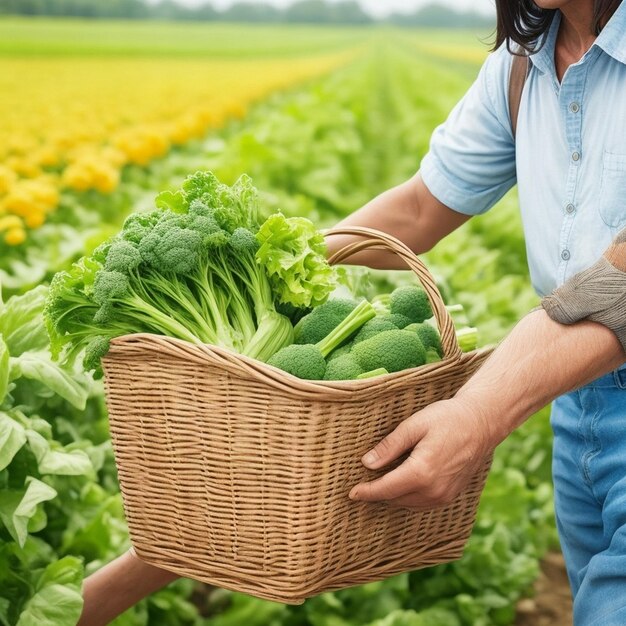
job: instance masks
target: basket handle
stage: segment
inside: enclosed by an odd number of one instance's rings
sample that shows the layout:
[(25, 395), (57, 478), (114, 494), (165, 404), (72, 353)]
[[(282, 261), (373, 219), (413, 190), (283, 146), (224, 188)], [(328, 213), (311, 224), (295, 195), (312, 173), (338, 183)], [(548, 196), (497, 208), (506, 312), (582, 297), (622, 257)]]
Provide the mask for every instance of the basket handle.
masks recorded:
[(415, 274), (423, 287), (429, 299), (440, 334), (445, 359), (457, 359), (461, 357), (462, 353), (457, 340), (453, 321), (445, 306), (440, 293), (432, 276), (422, 261), (403, 243), (391, 235), (373, 229), (361, 227), (346, 227), (332, 229), (324, 233), (325, 237), (343, 235), (362, 237), (363, 241), (356, 241), (345, 246), (334, 254), (328, 261), (332, 264), (338, 264), (357, 253), (369, 249), (383, 249), (392, 252), (402, 259)]

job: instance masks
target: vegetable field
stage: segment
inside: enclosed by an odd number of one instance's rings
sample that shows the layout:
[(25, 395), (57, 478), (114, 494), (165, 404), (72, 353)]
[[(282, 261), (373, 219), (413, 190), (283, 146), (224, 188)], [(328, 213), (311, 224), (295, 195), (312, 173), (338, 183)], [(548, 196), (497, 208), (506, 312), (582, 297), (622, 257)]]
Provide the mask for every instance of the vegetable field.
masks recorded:
[[(53, 360), (42, 314), (51, 277), (116, 233), (131, 211), (153, 208), (158, 191), (178, 188), (189, 173), (208, 169), (230, 186), (245, 172), (260, 191), (259, 210), (264, 217), (280, 209), (286, 217), (304, 216), (326, 229), (382, 191), (414, 174), (427, 149), (430, 134), (468, 87), (486, 55), (486, 46), (470, 33), (184, 24), (1, 20), (0, 35), (0, 299), (0, 623), (6, 626), (72, 626), (81, 615), (81, 580), (130, 547), (109, 436), (102, 381)], [(517, 603), (531, 594), (545, 552), (556, 545), (550, 479), (550, 430), (545, 410), (499, 447), (468, 548), (461, 561), (310, 599), (303, 606), (289, 607), (181, 580), (136, 606), (114, 622), (120, 626), (501, 626), (515, 623)], [(483, 346), (496, 342), (537, 302), (527, 276), (524, 242), (514, 193), (485, 216), (472, 220), (425, 257), (447, 302), (461, 303)], [(358, 280), (388, 290), (412, 281), (406, 272), (373, 273)]]

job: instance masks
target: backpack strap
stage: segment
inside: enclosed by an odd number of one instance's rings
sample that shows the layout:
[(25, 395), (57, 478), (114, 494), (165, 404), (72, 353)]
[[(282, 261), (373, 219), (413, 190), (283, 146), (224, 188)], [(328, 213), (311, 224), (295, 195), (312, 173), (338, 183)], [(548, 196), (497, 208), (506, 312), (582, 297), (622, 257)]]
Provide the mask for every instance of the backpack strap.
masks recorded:
[(509, 111), (513, 136), (515, 139), (520, 106), (523, 89), (528, 75), (530, 63), (528, 56), (513, 55), (509, 79), (509, 88), (508, 92), (509, 98)]

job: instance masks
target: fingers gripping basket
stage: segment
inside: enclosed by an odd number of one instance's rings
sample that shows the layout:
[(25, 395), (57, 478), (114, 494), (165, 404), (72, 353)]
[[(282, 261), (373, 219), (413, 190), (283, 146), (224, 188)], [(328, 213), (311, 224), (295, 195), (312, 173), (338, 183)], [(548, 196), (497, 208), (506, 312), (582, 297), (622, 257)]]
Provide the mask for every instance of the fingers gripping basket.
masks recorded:
[(302, 381), (269, 366), (220, 348), (151, 335), (130, 335), (114, 340), (104, 363), (111, 432), (132, 544), (141, 559), (179, 574), (219, 586), (286, 603), (298, 603), (318, 593), (377, 580), (402, 572), (459, 558), (470, 533), (488, 470), (488, 460), (465, 492), (446, 508), (422, 512), (349, 501), (348, 494), (354, 484), (381, 474), (365, 470), (359, 458), (406, 417), (430, 403), (452, 396), (488, 355), (486, 350), (462, 355), (456, 340), (453, 325), (429, 272), (410, 250), (388, 235), (364, 229), (343, 229), (332, 233), (364, 236), (331, 259), (336, 263), (366, 248), (384, 248), (398, 254), (418, 277), (429, 296), (440, 329), (445, 356), (442, 362), (370, 380), (332, 383)]

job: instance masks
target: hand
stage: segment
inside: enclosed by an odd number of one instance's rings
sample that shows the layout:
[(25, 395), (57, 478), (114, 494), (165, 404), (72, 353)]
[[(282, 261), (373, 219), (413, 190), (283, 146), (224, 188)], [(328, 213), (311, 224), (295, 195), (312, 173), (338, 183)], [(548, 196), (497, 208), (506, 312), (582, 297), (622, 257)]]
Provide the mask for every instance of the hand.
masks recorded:
[(497, 444), (491, 433), (490, 423), (483, 411), (470, 401), (457, 396), (453, 399), (437, 402), (418, 412), (403, 422), (362, 459), (363, 465), (372, 470), (385, 467), (412, 448), (410, 455), (401, 465), (377, 480), (355, 486), (350, 493), (350, 499), (366, 501), (386, 501), (393, 506), (403, 507), (421, 510), (443, 506), (450, 503), (465, 489), (472, 478), (480, 469)]

